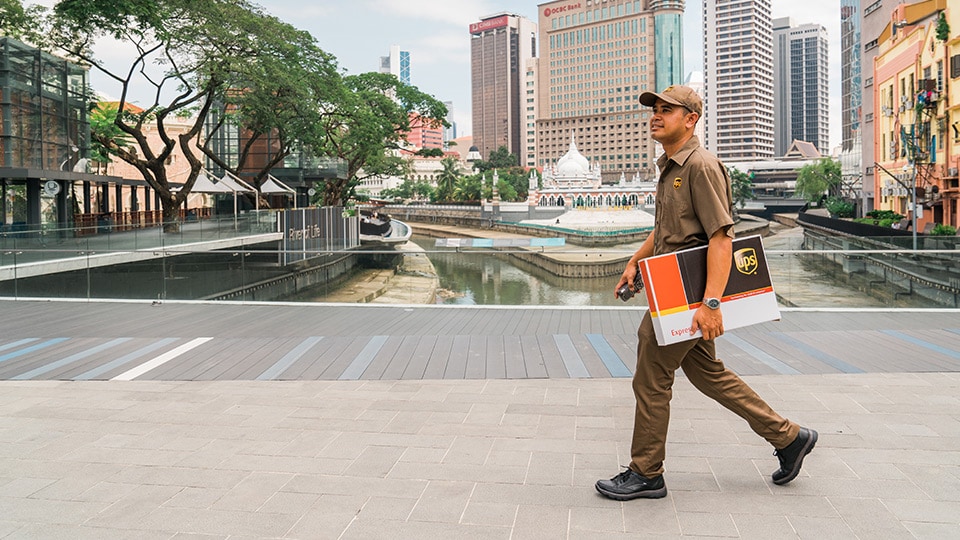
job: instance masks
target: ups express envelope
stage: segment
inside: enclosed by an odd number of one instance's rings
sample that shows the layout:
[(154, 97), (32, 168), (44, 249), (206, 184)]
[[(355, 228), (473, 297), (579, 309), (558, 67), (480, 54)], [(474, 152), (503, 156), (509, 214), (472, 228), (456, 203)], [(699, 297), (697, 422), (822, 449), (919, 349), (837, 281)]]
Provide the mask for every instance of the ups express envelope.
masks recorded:
[[(691, 335), (690, 328), (694, 314), (701, 304), (706, 283), (706, 246), (702, 246), (644, 259), (639, 264), (658, 344), (662, 346), (701, 337), (699, 330)], [(724, 330), (729, 330), (772, 320), (780, 320), (780, 314), (763, 250), (761, 237), (757, 235), (733, 240), (733, 258), (728, 282), (721, 299)]]

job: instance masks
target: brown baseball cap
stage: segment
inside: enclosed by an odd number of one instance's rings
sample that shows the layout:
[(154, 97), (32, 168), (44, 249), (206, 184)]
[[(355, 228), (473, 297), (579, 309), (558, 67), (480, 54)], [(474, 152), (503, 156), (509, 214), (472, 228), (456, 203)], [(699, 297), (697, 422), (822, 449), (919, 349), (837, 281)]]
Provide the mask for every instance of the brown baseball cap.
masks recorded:
[(643, 105), (653, 107), (658, 98), (673, 105), (678, 105), (698, 114), (698, 116), (702, 116), (702, 101), (699, 95), (690, 87), (679, 85), (671, 85), (659, 93), (647, 92), (642, 93), (639, 100)]

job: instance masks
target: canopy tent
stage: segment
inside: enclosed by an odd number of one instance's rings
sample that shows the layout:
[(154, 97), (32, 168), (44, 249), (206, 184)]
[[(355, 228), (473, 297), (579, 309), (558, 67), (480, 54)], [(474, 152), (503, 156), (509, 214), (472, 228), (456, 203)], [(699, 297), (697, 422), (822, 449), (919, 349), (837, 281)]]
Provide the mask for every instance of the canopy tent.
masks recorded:
[(263, 194), (286, 194), (292, 196), (294, 199), (294, 208), (296, 208), (296, 191), (288, 186), (284, 184), (272, 175), (268, 174), (266, 180), (260, 185), (260, 192)]
[[(221, 194), (234, 193), (234, 201), (235, 229), (238, 228), (236, 214), (236, 192), (228, 186), (220, 182), (215, 182), (209, 173), (206, 169), (201, 169), (190, 193)], [(180, 187), (175, 189), (179, 191)]]
[(201, 170), (196, 180), (191, 192), (196, 193), (231, 193), (234, 191), (226, 186), (215, 182), (211, 179), (206, 170)]
[(257, 190), (229, 171), (224, 171), (223, 177), (219, 179), (219, 184), (222, 184), (234, 192), (234, 205), (235, 227), (236, 230), (237, 202), (237, 193), (242, 192), (248, 193), (251, 192), (255, 194), (254, 197), (257, 211), (259, 211), (259, 198)]

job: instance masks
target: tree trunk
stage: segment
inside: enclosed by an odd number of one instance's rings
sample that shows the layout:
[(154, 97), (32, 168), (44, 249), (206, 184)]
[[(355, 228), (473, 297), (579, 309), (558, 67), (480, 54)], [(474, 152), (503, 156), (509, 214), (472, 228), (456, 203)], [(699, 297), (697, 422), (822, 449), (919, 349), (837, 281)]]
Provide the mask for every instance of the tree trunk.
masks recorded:
[(163, 221), (163, 233), (180, 233), (180, 204), (176, 197), (161, 197)]

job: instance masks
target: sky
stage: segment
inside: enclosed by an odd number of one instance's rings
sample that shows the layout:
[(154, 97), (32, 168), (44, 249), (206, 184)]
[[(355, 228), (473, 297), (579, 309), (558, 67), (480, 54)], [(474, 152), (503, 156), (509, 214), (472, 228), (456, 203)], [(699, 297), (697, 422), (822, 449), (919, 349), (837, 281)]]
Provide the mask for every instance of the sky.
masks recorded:
[[(340, 65), (350, 73), (379, 70), (379, 57), (387, 56), (391, 45), (395, 44), (410, 54), (412, 84), (442, 101), (452, 101), (459, 136), (471, 132), (470, 42), (469, 25), (484, 16), (507, 11), (538, 21), (538, 2), (530, 0), (511, 1), (491, 0), (365, 0), (338, 1), (322, 0), (307, 4), (289, 0), (259, 0), (267, 12), (299, 28), (311, 32), (322, 48), (336, 56)], [(829, 42), (830, 138), (832, 148), (840, 143), (841, 111), (840, 88), (840, 0), (772, 0), (772, 18), (791, 17), (794, 24), (819, 23), (827, 29)], [(702, 71), (702, 0), (687, 0), (684, 18), (684, 76), (694, 70)]]
[[(347, 1), (317, 0), (313, 2), (298, 0), (253, 0), (274, 16), (313, 35), (321, 48), (336, 57), (341, 68), (350, 74), (379, 70), (379, 58), (389, 54), (390, 46), (395, 44), (410, 54), (412, 85), (442, 101), (452, 101), (459, 137), (471, 133), (470, 41), (469, 25), (484, 16), (507, 11), (538, 21), (538, 2), (533, 0), (353, 0)], [(829, 42), (830, 148), (840, 144), (841, 112), (840, 87), (840, 0), (772, 0), (772, 18), (791, 17), (794, 24), (819, 23), (827, 28)], [(687, 0), (684, 18), (684, 78), (692, 70), (702, 71), (701, 0)], [(110, 96), (109, 80), (92, 73), (90, 82), (98, 90)], [(112, 55), (116, 47), (102, 45), (96, 51), (104, 56)], [(50, 5), (54, 0), (42, 0), (38, 3)]]

